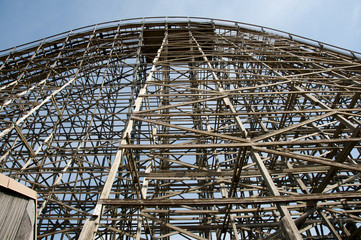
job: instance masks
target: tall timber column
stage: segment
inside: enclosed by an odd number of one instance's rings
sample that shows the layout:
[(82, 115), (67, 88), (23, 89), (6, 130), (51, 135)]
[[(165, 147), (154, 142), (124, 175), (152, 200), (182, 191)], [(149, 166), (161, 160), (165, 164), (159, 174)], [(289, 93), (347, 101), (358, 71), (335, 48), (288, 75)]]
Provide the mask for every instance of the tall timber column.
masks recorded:
[[(94, 234), (97, 230), (98, 226), (102, 213), (103, 204), (98, 202), (93, 212), (92, 217), (88, 218), (85, 223), (79, 238), (79, 240), (88, 240), (93, 238)], [(102, 191), (100, 198), (101, 200), (105, 200), (109, 198), (109, 195), (119, 167), (123, 160), (124, 156), (124, 149), (118, 150), (110, 170)], [(151, 81), (152, 77), (165, 44), (167, 40), (168, 34), (165, 30), (165, 34), (161, 45), (157, 52), (157, 54), (153, 61), (152, 67), (144, 85), (140, 90), (138, 96), (135, 101), (133, 114), (139, 112), (143, 103), (143, 99), (142, 95), (146, 94), (148, 85), (147, 82)], [(133, 129), (134, 121), (130, 117), (123, 134), (120, 143), (122, 145), (128, 144), (127, 137), (128, 139)]]

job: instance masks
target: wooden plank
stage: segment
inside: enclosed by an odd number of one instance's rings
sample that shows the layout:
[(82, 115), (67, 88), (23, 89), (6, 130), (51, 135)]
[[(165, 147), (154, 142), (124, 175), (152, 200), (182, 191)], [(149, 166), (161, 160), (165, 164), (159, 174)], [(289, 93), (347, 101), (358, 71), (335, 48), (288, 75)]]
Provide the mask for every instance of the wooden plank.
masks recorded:
[(298, 159), (301, 160), (312, 162), (320, 164), (327, 166), (350, 170), (353, 171), (361, 172), (361, 166), (360, 164), (354, 165), (350, 165), (342, 163), (340, 163), (327, 159), (319, 157), (316, 157), (294, 153), (283, 152), (264, 148), (254, 147), (254, 149), (260, 152), (264, 152), (281, 156)]
[[(257, 146), (261, 147), (262, 146), (273, 146), (282, 145), (291, 146), (293, 145), (298, 146), (316, 145), (334, 143), (356, 142), (356, 143), (361, 141), (361, 138), (357, 137), (358, 138), (336, 139), (321, 139), (313, 140), (281, 141), (260, 142), (256, 142), (232, 143), (222, 143), (216, 144), (212, 143), (206, 144), (196, 144), (198, 143), (192, 144), (138, 144), (134, 145), (130, 144), (120, 144), (118, 148), (129, 149), (142, 149), (146, 150), (153, 149), (193, 149), (210, 148), (208, 149), (217, 148), (233, 148)], [(82, 148), (85, 150), (88, 148)], [(322, 147), (325, 148), (325, 146)]]
[(256, 204), (286, 203), (302, 201), (300, 202), (327, 201), (346, 199), (361, 199), (361, 192), (354, 192), (329, 193), (313, 194), (287, 195), (260, 197), (236, 198), (225, 198), (203, 199), (135, 199), (100, 199), (99, 202), (105, 205), (109, 205), (121, 207), (150, 207), (161, 206), (178, 207), (183, 205), (194, 206), (221, 205), (234, 204), (238, 205), (245, 204), (245, 205)]
[[(332, 109), (318, 99), (310, 94), (311, 93), (304, 93), (302, 94), (312, 102), (320, 106), (325, 109), (330, 110)], [(355, 130), (357, 126), (356, 126), (350, 121), (341, 115), (340, 114), (336, 114), (336, 117), (344, 124), (350, 128), (350, 129)], [(305, 91), (300, 87), (296, 86), (295, 86), (294, 87), (294, 88), (301, 92)], [(356, 96), (359, 96), (357, 93)]]
[(33, 148), (32, 148), (27, 140), (23, 134), (20, 128), (15, 124), (14, 123), (14, 127), (20, 138), (30, 153), (30, 155), (33, 159), (36, 155), (36, 154)]
[(292, 125), (281, 129), (275, 130), (271, 132), (260, 136), (253, 139), (251, 139), (255, 142), (267, 139), (268, 138), (282, 134), (292, 130), (309, 124), (331, 116), (337, 113), (332, 111), (310, 119), (303, 121), (297, 124)]
[[(182, 106), (188, 106), (193, 104), (198, 103), (209, 101), (212, 101), (226, 97), (225, 96), (224, 94), (218, 93), (222, 95), (220, 96), (219, 96), (208, 98), (203, 98), (199, 100), (197, 100), (186, 102), (181, 103), (177, 104), (167, 105), (161, 107), (150, 109), (145, 110), (137, 112), (136, 115), (143, 115), (141, 114), (152, 112), (159, 111), (167, 109), (176, 108)], [(162, 97), (162, 94), (161, 95)]]
[[(219, 172), (212, 170), (202, 171), (196, 172), (171, 172), (173, 171), (165, 172), (152, 172), (154, 173), (139, 172), (139, 176), (148, 178), (153, 179), (161, 178), (184, 177), (210, 177), (217, 176), (232, 177), (234, 173), (233, 171), (225, 171)], [(277, 176), (285, 174), (298, 174), (307, 173), (326, 172), (331, 168), (328, 166), (310, 166), (308, 167), (295, 167), (291, 169), (286, 169), (268, 170), (271, 175), (277, 175)], [(261, 176), (260, 171), (254, 170), (242, 170), (239, 177), (252, 177)]]
[(338, 240), (342, 240), (341, 236), (339, 234), (333, 225), (329, 220), (325, 214), (323, 213), (321, 209), (318, 209), (318, 213), (319, 213), (329, 229), (330, 229), (333, 234), (337, 239)]
[(159, 125), (167, 127), (179, 129), (185, 131), (191, 132), (208, 136), (213, 137), (217, 137), (223, 139), (232, 140), (238, 142), (249, 142), (247, 139), (236, 137), (219, 133), (215, 133), (201, 130), (194, 129), (186, 127), (179, 125), (172, 124), (160, 121), (151, 120), (143, 118), (138, 117), (133, 115), (132, 117), (131, 115), (131, 119), (134, 120), (151, 123), (157, 125)]
[(172, 229), (176, 231), (184, 234), (190, 237), (200, 240), (208, 240), (204, 238), (203, 238), (198, 235), (194, 234), (193, 233), (186, 230), (182, 228), (176, 226), (172, 224), (168, 223), (165, 221), (155, 217), (149, 214), (142, 212), (139, 214), (141, 215), (149, 220), (151, 220), (157, 222), (162, 225)]

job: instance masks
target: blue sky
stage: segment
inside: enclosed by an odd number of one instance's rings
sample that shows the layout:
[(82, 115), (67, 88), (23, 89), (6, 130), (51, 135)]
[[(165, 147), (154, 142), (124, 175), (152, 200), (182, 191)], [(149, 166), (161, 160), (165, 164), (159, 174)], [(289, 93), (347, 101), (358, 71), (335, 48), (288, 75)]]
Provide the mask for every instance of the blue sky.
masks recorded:
[(117, 0), (0, 0), (0, 50), (8, 48), (76, 28), (107, 21), (136, 17), (153, 16), (183, 16), (204, 17), (224, 19), (256, 24), (285, 31), (356, 51), (361, 52), (361, 0), (355, 0), (220, 0), (133, 0), (129, 1)]

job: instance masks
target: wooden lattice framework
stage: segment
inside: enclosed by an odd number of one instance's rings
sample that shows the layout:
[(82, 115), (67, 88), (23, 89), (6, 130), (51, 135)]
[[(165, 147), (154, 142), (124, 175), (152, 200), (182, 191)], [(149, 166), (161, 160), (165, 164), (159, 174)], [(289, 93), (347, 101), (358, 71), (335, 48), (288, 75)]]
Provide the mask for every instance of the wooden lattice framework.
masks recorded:
[(361, 232), (361, 194), (360, 189), (361, 167), (360, 135), (361, 119), (361, 68), (360, 53), (350, 51), (280, 31), (248, 24), (203, 18), (175, 18), (131, 19), (105, 23), (71, 31), (1, 52), (0, 171), (38, 192), (38, 239), (317, 239), (357, 239)]

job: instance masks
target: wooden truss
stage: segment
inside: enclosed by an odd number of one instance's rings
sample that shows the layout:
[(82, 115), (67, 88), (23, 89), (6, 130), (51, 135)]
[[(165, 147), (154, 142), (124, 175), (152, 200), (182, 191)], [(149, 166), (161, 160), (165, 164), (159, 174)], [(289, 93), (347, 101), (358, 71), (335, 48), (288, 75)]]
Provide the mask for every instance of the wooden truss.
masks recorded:
[(1, 52), (0, 171), (38, 192), (38, 239), (280, 239), (357, 239), (361, 232), (361, 150), (360, 146), (361, 110), (361, 54), (272, 29), (240, 23), (200, 18), (144, 18), (105, 23), (76, 30)]

